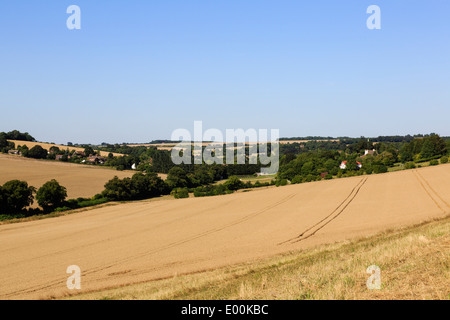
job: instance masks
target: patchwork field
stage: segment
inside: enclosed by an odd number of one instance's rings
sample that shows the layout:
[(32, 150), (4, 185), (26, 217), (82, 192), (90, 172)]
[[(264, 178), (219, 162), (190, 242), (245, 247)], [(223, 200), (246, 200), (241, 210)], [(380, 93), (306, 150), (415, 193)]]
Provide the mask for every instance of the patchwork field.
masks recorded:
[[(319, 245), (368, 236), (390, 229), (419, 223), (431, 219), (445, 217), (450, 211), (450, 164), (378, 175), (355, 177), (237, 193), (218, 197), (136, 202), (101, 208), (56, 218), (0, 226), (0, 299), (59, 298), (76, 293), (87, 293), (209, 270), (245, 262), (250, 263), (277, 255), (315, 247)], [(75, 292), (68, 290), (66, 268), (72, 265), (80, 266), (82, 274), (82, 290)]]
[(91, 197), (104, 190), (104, 184), (115, 176), (122, 178), (131, 176), (135, 173), (131, 171), (119, 171), (107, 168), (102, 168), (86, 165), (67, 163), (58, 161), (36, 160), (17, 156), (0, 154), (0, 186), (8, 181), (16, 179), (27, 181), (28, 184), (38, 188), (51, 179), (56, 179), (59, 183), (67, 188), (68, 198)]

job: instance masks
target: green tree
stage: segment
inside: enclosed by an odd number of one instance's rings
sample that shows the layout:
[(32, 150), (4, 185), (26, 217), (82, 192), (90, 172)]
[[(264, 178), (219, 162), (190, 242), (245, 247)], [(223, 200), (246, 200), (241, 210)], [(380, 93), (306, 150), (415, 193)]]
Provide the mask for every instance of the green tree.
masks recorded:
[(33, 186), (28, 186), (27, 182), (24, 181), (14, 180), (11, 181), (7, 182), (1, 187), (1, 193), (0, 206), (4, 212), (13, 214), (22, 212), (21, 211), (25, 208), (32, 204), (33, 204), (33, 195), (36, 190)]
[(51, 148), (50, 146), (49, 152), (52, 153), (56, 154), (60, 154), (61, 152), (60, 148), (56, 146), (52, 146)]
[(170, 191), (167, 185), (156, 173), (148, 173), (144, 175), (143, 173), (137, 173), (132, 176), (131, 182), (131, 187), (133, 199), (146, 199), (162, 195), (162, 194), (166, 194)]
[(103, 196), (109, 200), (114, 201), (121, 201), (132, 200), (134, 195), (132, 191), (132, 182), (130, 178), (119, 179), (116, 175), (114, 178), (108, 181), (105, 185), (105, 189), (102, 193)]
[(0, 135), (0, 152), (5, 152), (5, 153), (9, 150), (7, 149), (8, 147), (8, 142), (5, 135)]
[(244, 187), (244, 183), (236, 176), (231, 176), (224, 184), (227, 189), (233, 191), (240, 189)]
[(416, 168), (416, 166), (414, 162), (410, 161), (406, 163), (405, 164), (405, 169), (412, 169)]
[(66, 188), (62, 186), (54, 179), (47, 182), (37, 191), (36, 195), (36, 199), (38, 203), (43, 209), (54, 208), (62, 205), (67, 197), (67, 192)]
[(176, 188), (172, 190), (171, 195), (172, 195), (176, 198), (174, 199), (189, 198), (189, 193), (188, 188)]
[(434, 146), (433, 143), (430, 139), (425, 139), (427, 140), (424, 140), (421, 151), (421, 158), (424, 159), (429, 158), (434, 156), (435, 152)]
[(96, 154), (94, 150), (91, 146), (86, 146), (84, 150), (84, 153), (86, 157), (91, 156), (89, 155), (94, 155)]
[(439, 164), (439, 161), (435, 159), (430, 161), (430, 166), (434, 166)]
[(166, 182), (171, 188), (179, 188), (188, 187), (189, 185), (188, 177), (187, 177), (186, 173), (182, 168), (178, 167), (174, 167), (169, 170)]
[(401, 149), (400, 150), (400, 155), (399, 155), (401, 163), (405, 163), (413, 160), (413, 156), (412, 145), (411, 143), (406, 143), (408, 144), (403, 145)]
[(301, 173), (303, 176), (307, 176), (308, 174), (312, 174), (314, 170), (314, 163), (312, 161), (308, 161), (303, 165), (301, 169)]
[(382, 173), (386, 173), (388, 170), (386, 166), (384, 165), (374, 165), (373, 168), (373, 172), (377, 174)]
[(39, 145), (36, 145), (30, 149), (26, 154), (27, 157), (38, 159), (43, 159), (47, 158), (48, 152), (47, 150), (43, 148)]

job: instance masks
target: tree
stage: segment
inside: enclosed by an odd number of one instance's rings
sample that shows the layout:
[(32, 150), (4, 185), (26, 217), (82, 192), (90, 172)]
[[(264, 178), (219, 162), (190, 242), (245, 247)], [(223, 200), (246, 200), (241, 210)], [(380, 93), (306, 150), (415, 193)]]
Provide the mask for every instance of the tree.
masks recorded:
[(2, 133), (5, 134), (6, 139), (14, 140), (31, 141), (35, 141), (35, 140), (28, 132), (22, 133), (21, 132), (17, 130), (14, 130), (7, 133)]
[(188, 198), (189, 198), (189, 193), (188, 188), (176, 188), (172, 190), (171, 195), (173, 195), (175, 199)]
[(155, 173), (149, 173), (144, 175), (143, 173), (135, 173), (132, 178), (125, 178), (121, 180), (116, 176), (105, 184), (105, 189), (102, 193), (102, 196), (112, 201), (122, 201), (146, 199), (169, 193), (170, 189), (166, 183)]
[(47, 182), (37, 191), (36, 195), (36, 199), (38, 203), (43, 209), (47, 209), (53, 207), (55, 208), (63, 204), (67, 196), (67, 192), (66, 188), (62, 186), (54, 179)]
[(423, 143), (420, 154), (422, 159), (425, 159), (440, 155), (445, 155), (447, 151), (447, 148), (446, 143), (440, 136), (435, 134), (431, 134), (430, 136), (423, 139)]
[(314, 163), (311, 161), (309, 161), (304, 164), (301, 169), (301, 173), (303, 176), (307, 176), (307, 175), (312, 173), (314, 169)]
[(186, 187), (188, 187), (189, 183), (186, 173), (182, 168), (178, 167), (174, 167), (169, 170), (168, 175), (166, 181), (168, 185), (172, 188), (181, 187), (181, 188)]
[(130, 178), (119, 179), (116, 175), (114, 178), (109, 181), (105, 185), (105, 189), (102, 194), (106, 199), (113, 201), (120, 201), (131, 200), (133, 197), (131, 184), (132, 182)]
[(36, 145), (30, 149), (26, 154), (27, 157), (38, 159), (43, 159), (47, 158), (48, 153), (46, 149), (42, 148), (40, 145)]
[(384, 165), (374, 165), (373, 168), (373, 172), (377, 174), (382, 173), (386, 173), (388, 170), (386, 166)]
[(50, 153), (59, 154), (61, 152), (60, 148), (56, 146), (51, 146), (53, 147), (50, 147), (49, 151)]
[(430, 161), (430, 166), (434, 166), (439, 164), (439, 161), (435, 159)]
[(7, 152), (6, 148), (8, 147), (8, 142), (5, 136), (6, 135), (0, 135), (0, 152)]
[(91, 146), (86, 146), (84, 150), (85, 157), (86, 156), (94, 155), (96, 154), (94, 150)]
[(244, 183), (236, 176), (231, 176), (224, 184), (227, 189), (230, 190), (234, 191), (240, 189), (244, 187)]
[(415, 169), (416, 167), (415, 163), (411, 161), (410, 161), (406, 163), (405, 164), (405, 169)]
[(401, 149), (400, 150), (400, 161), (403, 163), (414, 160), (413, 159), (413, 148), (411, 143), (410, 143), (403, 145)]
[(167, 185), (156, 173), (149, 173), (145, 175), (142, 173), (137, 173), (132, 176), (131, 182), (131, 188), (133, 196), (133, 199), (146, 199), (162, 195), (162, 194), (166, 194), (170, 191)]
[(36, 190), (33, 186), (28, 186), (27, 182), (23, 181), (15, 180), (7, 182), (1, 187), (0, 204), (1, 209), (5, 212), (14, 214), (19, 212), (33, 203), (33, 194)]
[(4, 193), (3, 188), (4, 187), (0, 186), (0, 214), (4, 212), (6, 212), (6, 197)]
[(434, 148), (433, 142), (429, 139), (425, 139), (427, 140), (424, 140), (423, 145), (421, 151), (421, 158), (425, 159), (434, 156), (435, 151)]

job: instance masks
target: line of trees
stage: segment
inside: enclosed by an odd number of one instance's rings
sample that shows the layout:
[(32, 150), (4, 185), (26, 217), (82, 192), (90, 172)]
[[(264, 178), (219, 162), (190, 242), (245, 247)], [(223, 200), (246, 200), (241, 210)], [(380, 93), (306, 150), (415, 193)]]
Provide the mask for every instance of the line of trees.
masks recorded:
[(0, 140), (3, 136), (4, 139), (11, 140), (31, 141), (32, 142), (36, 141), (34, 137), (33, 137), (27, 132), (23, 133), (17, 130), (12, 130), (14, 131), (6, 132), (0, 132)]
[[(49, 211), (63, 204), (67, 196), (66, 188), (62, 187), (56, 180), (52, 180), (46, 183), (36, 191), (36, 187), (29, 186), (27, 182), (18, 180), (14, 180), (7, 182), (2, 186), (0, 186), (0, 213), (10, 215), (35, 214), (37, 210), (31, 210), (25, 211), (25, 209), (33, 204), (35, 199), (44, 210), (44, 212)], [(34, 195), (36, 193), (36, 198)]]

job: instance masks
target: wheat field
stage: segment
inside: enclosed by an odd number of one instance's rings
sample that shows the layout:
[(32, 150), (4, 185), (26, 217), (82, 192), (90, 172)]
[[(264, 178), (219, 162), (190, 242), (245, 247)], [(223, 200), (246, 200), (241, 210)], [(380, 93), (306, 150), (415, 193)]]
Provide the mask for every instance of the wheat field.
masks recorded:
[(103, 191), (106, 182), (116, 176), (121, 178), (130, 177), (136, 172), (128, 171), (119, 171), (109, 168), (103, 168), (90, 165), (86, 165), (67, 163), (59, 161), (41, 160), (31, 159), (13, 155), (8, 155), (0, 154), (0, 186), (8, 181), (17, 179), (25, 181), (30, 185), (38, 188), (51, 179), (55, 179), (67, 189), (68, 198), (88, 197), (89, 198)]
[[(252, 263), (275, 256), (368, 236), (389, 230), (447, 216), (450, 211), (450, 164), (376, 175), (354, 177), (257, 190), (216, 197), (134, 202), (100, 208), (55, 218), (16, 224), (0, 225), (0, 299), (38, 299), (61, 298), (76, 294), (84, 294), (131, 285), (213, 270), (242, 263)], [(66, 268), (72, 265), (80, 266), (82, 274), (82, 290), (72, 291), (66, 288)], [(246, 296), (244, 287), (242, 295)]]

